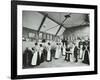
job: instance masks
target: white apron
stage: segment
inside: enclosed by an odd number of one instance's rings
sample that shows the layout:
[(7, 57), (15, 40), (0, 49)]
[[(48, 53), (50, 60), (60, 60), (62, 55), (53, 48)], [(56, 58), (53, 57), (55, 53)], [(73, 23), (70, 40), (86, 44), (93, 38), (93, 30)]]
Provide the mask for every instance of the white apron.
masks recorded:
[(50, 61), (51, 57), (51, 55), (50, 51), (51, 47), (49, 45), (48, 48), (47, 57), (47, 61)]
[(70, 61), (73, 62), (75, 61), (74, 54), (74, 46), (71, 50), (72, 55), (70, 55)]
[(63, 55), (65, 56), (66, 53), (64, 52), (66, 52), (66, 48), (64, 46), (63, 48)]
[(37, 64), (38, 52), (36, 51), (33, 55), (31, 64), (33, 65), (37, 65)]
[(33, 55), (31, 64), (33, 65), (37, 65), (38, 53), (39, 47), (37, 46), (35, 46), (35, 51)]
[(41, 58), (42, 53), (43, 51), (43, 47), (40, 47), (39, 52), (39, 57)]
[(61, 46), (60, 44), (58, 51), (59, 49), (59, 59), (61, 55)]
[(83, 54), (82, 45), (80, 47), (80, 53), (79, 58), (82, 58)]
[(60, 50), (59, 46), (57, 46), (55, 56), (55, 58), (59, 58), (61, 53), (61, 48)]

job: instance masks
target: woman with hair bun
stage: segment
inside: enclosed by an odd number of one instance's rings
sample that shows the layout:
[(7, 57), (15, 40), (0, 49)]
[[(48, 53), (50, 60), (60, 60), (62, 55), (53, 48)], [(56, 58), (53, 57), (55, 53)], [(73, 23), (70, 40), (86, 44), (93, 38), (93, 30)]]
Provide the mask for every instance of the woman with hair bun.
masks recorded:
[(51, 54), (51, 47), (50, 43), (48, 43), (47, 52), (47, 61), (49, 62), (52, 60), (51, 57), (52, 59)]
[(39, 51), (38, 52), (39, 48), (38, 43), (35, 43), (35, 45), (34, 52), (35, 50), (33, 57), (32, 56), (32, 60), (31, 64), (34, 66), (39, 65), (40, 64)]

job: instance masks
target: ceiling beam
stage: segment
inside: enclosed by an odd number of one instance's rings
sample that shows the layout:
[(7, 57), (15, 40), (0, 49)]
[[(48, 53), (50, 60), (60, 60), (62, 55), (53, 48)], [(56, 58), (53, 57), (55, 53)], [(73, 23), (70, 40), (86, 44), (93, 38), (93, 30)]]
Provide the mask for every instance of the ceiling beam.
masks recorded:
[[(56, 35), (57, 35), (62, 27), (62, 26), (61, 24), (57, 32), (56, 31)], [(64, 17), (66, 18), (62, 21), (62, 24), (66, 21), (68, 17)]]
[(87, 25), (88, 27), (89, 25), (90, 24), (80, 25), (69, 27), (65, 26), (62, 24), (58, 22), (50, 17), (45, 13), (43, 12), (38, 12), (41, 14), (45, 16), (46, 14), (47, 16), (47, 17), (56, 23), (60, 25), (62, 25), (62, 27), (64, 27), (66, 29), (74, 27), (85, 26)]
[[(52, 18), (47, 15), (47, 13), (42, 12), (38, 12), (41, 14), (45, 16), (53, 21), (59, 25), (60, 25), (60, 26), (56, 34), (57, 35), (61, 28), (62, 27), (64, 27), (66, 29), (73, 28), (82, 27), (89, 26), (89, 24), (80, 25), (69, 27), (64, 26), (63, 24), (58, 22)], [(62, 22), (64, 23), (64, 21), (68, 18), (64, 18), (66, 19)]]
[(42, 27), (44, 22), (45, 22), (47, 15), (44, 15), (44, 16), (38, 29), (38, 33)]
[(56, 36), (62, 27), (62, 25), (61, 25), (56, 33)]
[(90, 26), (89, 23), (87, 24), (82, 25), (72, 26), (66, 29), (69, 29), (74, 28), (72, 29), (76, 28), (81, 27), (79, 28), (83, 27)]

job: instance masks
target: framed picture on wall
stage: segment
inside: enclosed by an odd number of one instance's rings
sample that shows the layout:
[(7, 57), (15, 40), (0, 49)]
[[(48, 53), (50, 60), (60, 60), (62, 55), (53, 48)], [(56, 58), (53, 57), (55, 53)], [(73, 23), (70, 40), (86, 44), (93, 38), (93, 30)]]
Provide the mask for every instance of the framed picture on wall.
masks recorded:
[[(95, 5), (75, 4), (55, 3), (43, 2), (23, 1), (13, 1), (15, 0), (11, 1), (11, 78), (14, 79), (33, 78), (52, 77), (64, 76), (81, 75), (97, 74), (97, 6)], [(67, 49), (64, 47), (62, 48), (65, 49), (65, 53), (63, 49), (63, 55), (60, 53), (61, 48), (58, 49), (57, 45), (54, 45), (57, 47), (51, 51), (50, 54), (53, 53), (53, 57), (51, 56), (48, 54), (51, 49), (50, 46), (52, 43), (46, 44), (49, 46), (46, 46), (48, 50), (41, 54), (41, 57), (39, 57), (40, 55), (37, 47), (36, 46), (34, 50), (34, 45), (38, 45), (40, 46), (39, 48), (43, 47), (42, 43), (38, 43), (38, 39), (42, 37), (42, 39), (45, 39), (50, 37), (50, 39), (56, 39), (55, 35), (56, 36), (60, 37), (61, 36), (57, 35), (62, 27), (65, 29), (61, 37), (64, 38), (62, 37), (66, 36), (69, 38), (73, 38), (75, 42), (73, 42), (75, 47), (77, 47), (77, 51), (79, 48), (80, 52), (78, 53), (72, 52), (73, 57), (71, 56), (67, 50), (71, 51), (69, 50), (71, 49)], [(23, 32), (22, 34), (23, 28), (23, 26), (27, 28), (27, 29), (24, 35), (26, 35), (27, 32), (35, 30), (36, 31), (37, 31), (36, 41), (37, 43), (34, 42), (30, 43), (24, 43), (29, 46), (33, 46), (32, 48), (29, 48), (27, 47), (23, 54), (22, 51), (23, 47), (22, 40)], [(73, 36), (71, 36), (67, 35), (67, 31), (68, 31), (70, 35), (74, 34), (74, 36), (79, 36), (89, 35), (89, 37), (90, 38), (81, 40), (77, 39), (74, 39)], [(44, 32), (45, 30), (49, 30), (49, 32), (51, 35), (46, 36), (46, 34), (48, 31), (46, 33)], [(67, 40), (65, 40), (61, 39), (63, 44), (67, 44)], [(32, 37), (35, 35), (31, 33), (30, 32), (29, 36)], [(49, 55), (48, 58), (46, 55), (45, 57), (45, 52)], [(39, 34), (39, 37), (38, 35), (39, 32), (41, 32), (44, 34)], [(44, 23), (47, 26), (43, 27)], [(75, 44), (77, 44), (82, 47), (79, 47)], [(83, 46), (84, 48), (84, 50), (82, 50), (82, 48)], [(61, 56), (62, 56), (62, 58), (58, 57)], [(68, 39), (69, 41), (71, 40), (69, 39)], [(53, 42), (56, 43), (56, 41)], [(26, 52), (27, 54), (27, 55), (25, 54)], [(56, 52), (59, 51), (58, 53)], [(84, 53), (81, 52), (83, 51)], [(32, 55), (34, 54), (35, 56)], [(24, 69), (23, 67), (24, 65)]]

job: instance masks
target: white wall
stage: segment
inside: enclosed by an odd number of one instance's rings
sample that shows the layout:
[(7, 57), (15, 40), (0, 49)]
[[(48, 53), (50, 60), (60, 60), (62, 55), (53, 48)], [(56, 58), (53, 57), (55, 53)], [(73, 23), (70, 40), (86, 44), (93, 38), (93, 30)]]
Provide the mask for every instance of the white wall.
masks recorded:
[(65, 39), (71, 40), (69, 39), (74, 40), (78, 38), (76, 37), (81, 37), (79, 38), (84, 39), (86, 37), (90, 37), (90, 27), (88, 26), (84, 26), (86, 27), (82, 27), (72, 28), (66, 29), (64, 33), (63, 34)]
[[(10, 46), (11, 48), (10, 43), (11, 45), (10, 41), (11, 43), (10, 37), (11, 39), (11, 33), (10, 35), (11, 31), (11, 27), (10, 22), (11, 22), (10, 5), (10, 1), (12, 0), (0, 0), (0, 26), (1, 24), (0, 29), (0, 38), (1, 36), (0, 41), (0, 80), (11, 80), (10, 77), (10, 68), (11, 62), (10, 64), (11, 60), (11, 56), (10, 58), (11, 55), (10, 48), (11, 50)], [(100, 45), (97, 47), (99, 47), (98, 52), (99, 50), (98, 58), (99, 56), (98, 61), (99, 61), (98, 64), (99, 62), (98, 68), (99, 66), (99, 74), (97, 75), (93, 75), (77, 76), (72, 76), (52, 78), (48, 78), (30, 79), (30, 80), (100, 80)], [(100, 14), (100, 0), (34, 0), (37, 1), (43, 1), (47, 2), (45, 1), (52, 2), (66, 3), (70, 3), (83, 4), (97, 4), (99, 8), (98, 14)], [(100, 27), (98, 29), (98, 34), (100, 34)], [(98, 17), (100, 22), (100, 15)], [(98, 40), (99, 42), (100, 40), (100, 35)], [(100, 23), (98, 23), (99, 27), (100, 25)], [(29, 80), (29, 79), (25, 79), (25, 80)], [(100, 44), (100, 42), (97, 43)]]

